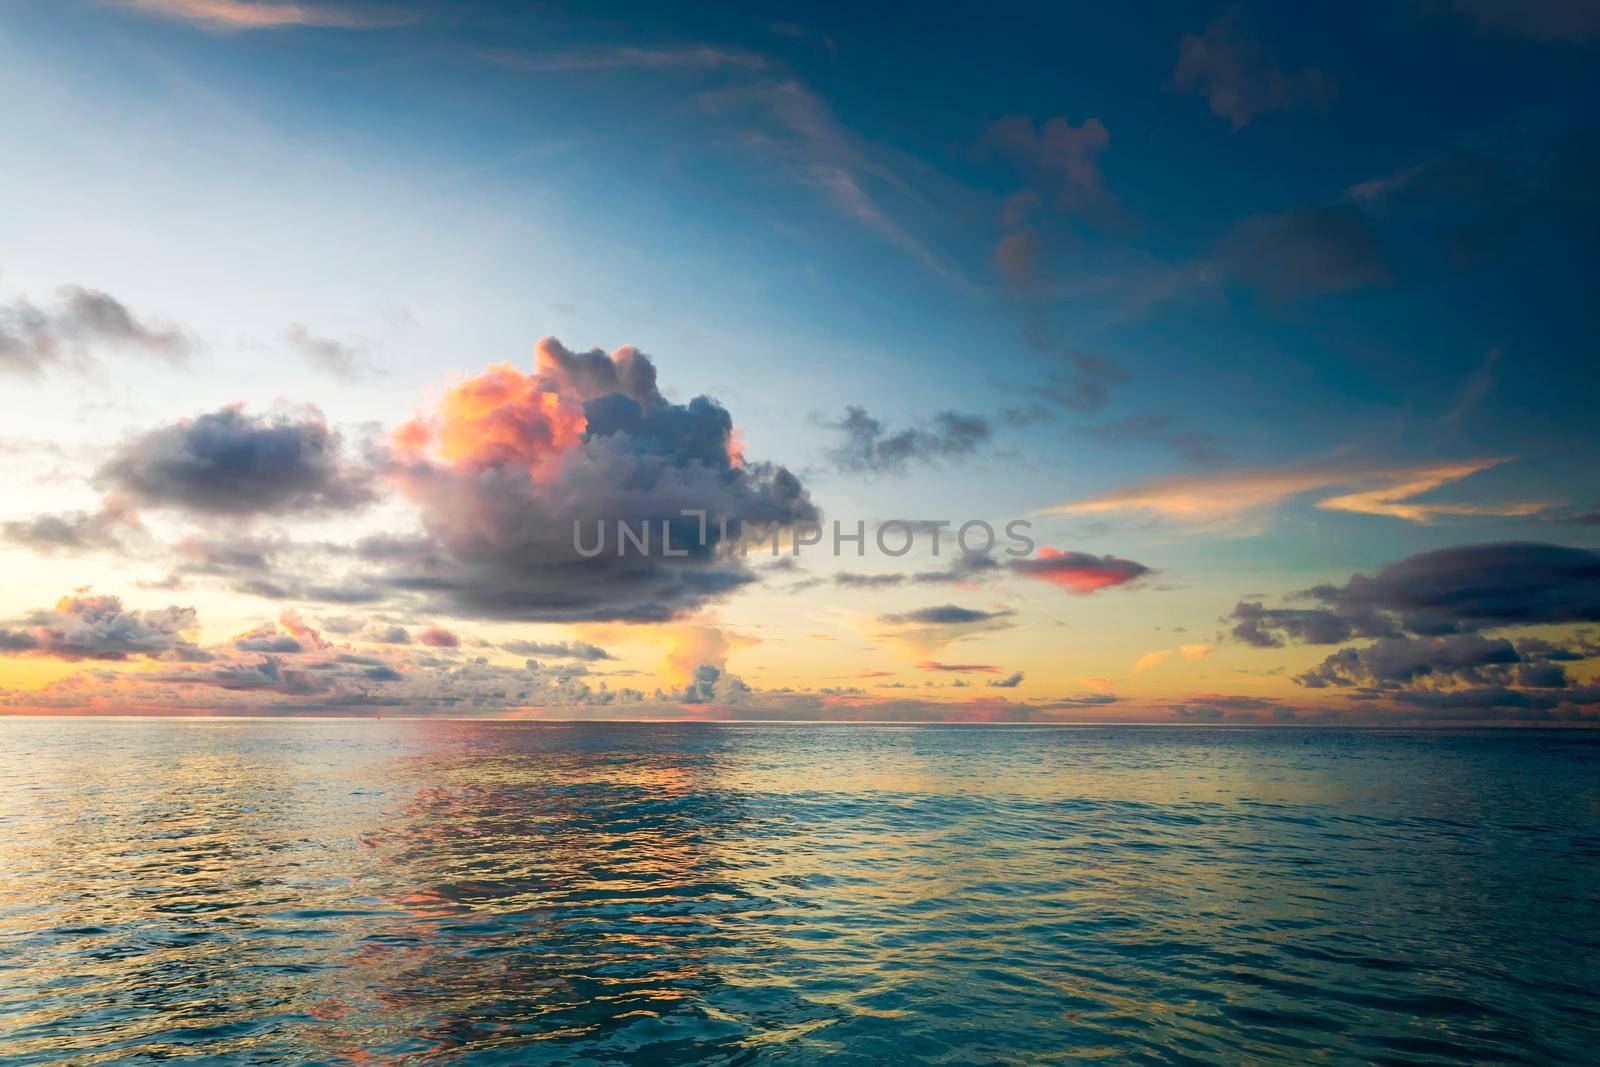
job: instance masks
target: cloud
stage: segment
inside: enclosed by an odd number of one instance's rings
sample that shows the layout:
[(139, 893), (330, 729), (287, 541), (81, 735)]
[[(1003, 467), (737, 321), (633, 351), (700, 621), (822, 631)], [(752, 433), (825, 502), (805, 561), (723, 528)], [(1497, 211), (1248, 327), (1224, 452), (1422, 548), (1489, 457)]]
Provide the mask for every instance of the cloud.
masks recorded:
[(146, 15), (189, 23), (210, 30), (220, 32), (308, 27), (370, 29), (391, 27), (416, 21), (416, 14), (393, 8), (371, 9), (351, 5), (291, 2), (287, 0), (108, 0), (114, 5)]
[(1109, 145), (1109, 133), (1098, 118), (1090, 118), (1075, 127), (1063, 116), (1052, 117), (1039, 126), (1027, 115), (1012, 115), (991, 122), (981, 135), (978, 144), (980, 156), (1004, 158), (1015, 165), (1062, 209), (1081, 210), (1103, 204), (1107, 198), (1099, 159)]
[[(1235, 638), (1255, 647), (1282, 647), (1285, 638), (1308, 644), (1336, 644), (1355, 637), (1396, 638), (1406, 632), (1437, 635), (1508, 626), (1584, 622), (1600, 619), (1600, 597), (1595, 593), (1594, 554), (1584, 550), (1526, 543), (1502, 543), (1438, 550), (1417, 555), (1384, 568), (1375, 576), (1356, 575), (1345, 585), (1320, 585), (1295, 596), (1320, 601), (1326, 606), (1311, 608), (1266, 608), (1259, 602), (1240, 601), (1230, 616)], [(1507, 574), (1489, 568), (1510, 568)]]
[(1257, 648), (1282, 647), (1285, 638), (1309, 644), (1333, 644), (1348, 640), (1354, 636), (1372, 637), (1398, 635), (1397, 623), (1386, 615), (1371, 610), (1347, 613), (1320, 608), (1297, 609), (1287, 608), (1267, 608), (1260, 602), (1239, 601), (1229, 617), (1235, 624), (1231, 633), (1235, 639)]
[(1159, 666), (1165, 662), (1171, 655), (1170, 650), (1159, 650), (1145, 653), (1136, 660), (1131, 669), (1130, 674), (1137, 674)]
[(710, 623), (671, 624), (662, 628), (655, 637), (665, 646), (661, 667), (662, 674), (669, 682), (691, 684), (700, 669), (709, 666), (725, 672), (729, 655), (738, 649), (756, 644), (757, 640), (749, 635)]
[(1415, 497), (1506, 462), (1506, 457), (1406, 467), (1375, 467), (1346, 463), (1315, 463), (1231, 470), (1208, 475), (1157, 478), (1131, 487), (1045, 509), (1048, 514), (1109, 514), (1141, 512), (1165, 519), (1199, 525), (1226, 525), (1275, 507), (1291, 499), (1320, 490), (1359, 486), (1359, 491), (1325, 498), (1315, 504), (1320, 509), (1386, 516), (1423, 524), (1444, 516), (1524, 516), (1542, 511), (1548, 504), (1525, 502), (1474, 505), (1414, 502)]
[(965, 585), (974, 583), (985, 577), (993, 576), (1005, 566), (986, 553), (972, 552), (963, 552), (952, 560), (948, 566), (942, 569), (916, 572), (910, 579), (915, 584), (934, 584), (949, 583)]
[(1046, 399), (1070, 411), (1085, 414), (1100, 410), (1109, 403), (1113, 387), (1128, 382), (1129, 376), (1121, 366), (1106, 358), (1089, 353), (1068, 353), (1062, 358), (1065, 366), (1048, 369), (1040, 381), (1031, 383), (1027, 387), (1030, 394)]
[(1334, 205), (1300, 208), (1244, 220), (1220, 246), (1220, 259), (1234, 276), (1276, 300), (1290, 300), (1313, 295), (1354, 290), (1388, 282), (1391, 276), (1385, 249), (1373, 230), (1368, 216), (1354, 207)]
[(1453, 547), (1420, 553), (1386, 566), (1371, 576), (1355, 575), (1346, 584), (1317, 586), (1306, 593), (1348, 616), (1365, 611), (1388, 613), (1398, 619), (1406, 630), (1421, 634), (1509, 626), (1600, 621), (1600, 552), (1537, 542), (1496, 542)]
[[(400, 427), (393, 436), (389, 475), (419, 510), (426, 537), (419, 543), (395, 542), (383, 580), (395, 589), (418, 593), (444, 615), (554, 622), (617, 620), (663, 621), (711, 602), (755, 579), (740, 557), (721, 548), (745, 523), (761, 529), (815, 521), (819, 514), (799, 480), (783, 466), (748, 461), (731, 446), (733, 427), (729, 412), (707, 395), (676, 405), (661, 396), (652, 360), (632, 347), (574, 353), (548, 337), (536, 345), (536, 365), (529, 374), (505, 363), (449, 386), (436, 407)], [(650, 550), (642, 552), (619, 542), (618, 522), (636, 533), (648, 529)], [(579, 552), (579, 541), (587, 549), (603, 538), (597, 554)], [(671, 531), (671, 555), (663, 543), (663, 526)]]
[(1242, 10), (1235, 7), (1215, 19), (1201, 35), (1185, 35), (1179, 42), (1179, 55), (1168, 85), (1169, 90), (1204, 96), (1214, 114), (1227, 120), (1236, 132), (1258, 114), (1324, 104), (1332, 95), (1332, 83), (1318, 68), (1307, 68), (1292, 74), (1284, 72), (1276, 61), (1253, 36)]
[(597, 645), (582, 641), (562, 642), (540, 642), (520, 640), (513, 640), (501, 644), (501, 649), (512, 654), (536, 657), (561, 658), (589, 661), (611, 660), (615, 658), (609, 651)]
[(1413, 498), (1504, 461), (1490, 460), (1467, 462), (1417, 470), (1412, 477), (1399, 483), (1337, 496), (1318, 502), (1317, 507), (1326, 510), (1340, 510), (1365, 514), (1389, 516), (1417, 523), (1427, 523), (1440, 516), (1522, 516), (1536, 514), (1550, 507), (1549, 503), (1537, 502), (1481, 505), (1413, 502)]
[(1342, 203), (1368, 212), (1374, 219), (1392, 220), (1441, 248), (1452, 266), (1467, 267), (1493, 256), (1527, 253), (1533, 247), (1542, 256), (1556, 255), (1565, 263), (1586, 250), (1576, 236), (1591, 231), (1600, 213), (1592, 178), (1600, 152), (1600, 132), (1586, 129), (1537, 136), (1521, 128), (1482, 136), (1394, 172), (1346, 188)]
[(999, 673), (999, 668), (993, 665), (987, 664), (955, 663), (945, 663), (933, 660), (925, 660), (916, 664), (917, 669), (937, 673)]
[(838, 420), (824, 420), (821, 424), (842, 434), (842, 443), (828, 450), (828, 458), (841, 471), (877, 474), (901, 474), (914, 464), (927, 464), (972, 455), (991, 440), (992, 430), (988, 420), (981, 416), (951, 411), (939, 412), (928, 425), (888, 432), (879, 420), (870, 416), (864, 408), (852, 405), (846, 408), (846, 414)]
[(962, 279), (884, 206), (890, 200), (917, 206), (922, 201), (893, 170), (865, 150), (858, 139), (838, 122), (825, 101), (797, 78), (774, 75), (700, 95), (701, 106), (711, 115), (744, 123), (743, 142), (752, 150), (776, 159), (796, 181), (822, 193), (839, 214), (868, 230), (950, 284), (965, 289)]
[(189, 336), (175, 327), (144, 322), (118, 300), (102, 291), (67, 285), (58, 290), (57, 306), (45, 310), (20, 297), (0, 307), (0, 370), (32, 376), (52, 366), (66, 365), (82, 369), (93, 364), (94, 353), (103, 349), (140, 352), (180, 364), (195, 347)]
[(740, 678), (713, 664), (702, 664), (695, 668), (689, 681), (676, 699), (686, 704), (736, 705), (743, 702), (752, 690)]
[(840, 572), (833, 576), (834, 584), (841, 588), (876, 588), (903, 584), (907, 579), (905, 575), (892, 573), (870, 574), (863, 574), (851, 572)]
[(193, 609), (174, 606), (150, 611), (125, 610), (119, 597), (78, 594), (62, 598), (52, 609), (41, 609), (0, 624), (0, 655), (24, 655), (72, 661), (83, 660), (121, 661), (133, 657), (188, 659), (199, 652), (184, 636), (199, 626)]
[(1041, 240), (1037, 230), (1029, 227), (1005, 235), (994, 250), (993, 257), (995, 265), (1006, 285), (1015, 292), (1026, 293), (1043, 280)]
[(293, 324), (285, 333), (286, 340), (313, 367), (344, 383), (352, 383), (368, 380), (382, 373), (362, 349), (333, 339), (312, 334), (302, 324)]
[(1449, 0), (1454, 11), (1470, 20), (1483, 29), (1497, 31), (1539, 42), (1584, 42), (1600, 37), (1600, 8), (1588, 0)]
[(417, 640), (424, 645), (435, 648), (457, 648), (460, 644), (460, 640), (457, 634), (447, 629), (436, 626), (431, 626), (421, 631), (417, 636)]
[(99, 472), (99, 480), (138, 504), (206, 515), (307, 514), (347, 511), (365, 506), (376, 498), (369, 473), (344, 457), (341, 437), (329, 428), (319, 411), (311, 407), (271, 415), (249, 416), (237, 405), (152, 430), (124, 442)]
[(364, 635), (367, 641), (378, 644), (393, 645), (406, 645), (411, 643), (412, 639), (410, 632), (404, 627), (396, 624), (390, 624), (369, 628)]
[(1213, 645), (1203, 642), (1198, 643), (1180, 645), (1179, 652), (1185, 660), (1196, 661), (1206, 658), (1214, 651)]
[(172, 545), (174, 568), (169, 581), (180, 582), (193, 576), (217, 580), (237, 593), (277, 600), (304, 600), (343, 604), (369, 604), (391, 597), (392, 591), (378, 584), (371, 576), (347, 570), (351, 555), (365, 559), (362, 541), (353, 546), (322, 542), (297, 542), (281, 535), (256, 535), (232, 528), (208, 536), (186, 535)]
[(1011, 568), (1024, 576), (1051, 583), (1077, 595), (1087, 595), (1103, 589), (1128, 584), (1151, 572), (1148, 567), (1135, 561), (1113, 556), (1096, 556), (1088, 553), (1058, 550), (1049, 546), (1041, 548), (1036, 558), (1017, 560), (1010, 564)]
[(577, 50), (539, 54), (499, 51), (482, 53), (485, 57), (502, 66), (533, 72), (584, 72), (610, 70), (672, 71), (677, 70), (703, 71), (728, 68), (756, 72), (768, 66), (766, 56), (744, 49), (695, 44), (686, 46), (652, 48), (624, 47)]
[(1149, 443), (1161, 446), (1191, 463), (1207, 463), (1217, 460), (1221, 454), (1220, 448), (1221, 436), (1211, 432), (1184, 428), (1176, 414), (1157, 412), (1146, 412), (1130, 415), (1114, 422), (1084, 428), (1090, 436), (1104, 440)]
[(953, 604), (944, 604), (903, 612), (882, 614), (876, 618), (880, 628), (873, 636), (915, 654), (936, 653), (949, 645), (978, 635), (1010, 629), (1015, 612), (1009, 609), (987, 610), (966, 608)]
[(1019, 670), (1012, 673), (1001, 679), (992, 680), (987, 683), (989, 687), (998, 688), (1015, 688), (1021, 685), (1025, 677), (1024, 672)]
[(0, 538), (46, 555), (73, 555), (97, 551), (122, 551), (146, 533), (138, 515), (115, 497), (109, 497), (94, 512), (74, 511), (57, 514), (43, 514), (24, 519), (0, 523)]
[[(1422, 638), (1402, 637), (1384, 638), (1362, 648), (1346, 648), (1326, 658), (1318, 667), (1296, 678), (1301, 684), (1311, 687), (1368, 685), (1385, 689), (1411, 684), (1423, 679), (1481, 683), (1503, 679), (1503, 668), (1524, 662), (1511, 642), (1503, 638), (1488, 638), (1475, 634), (1454, 634), (1440, 637)], [(1565, 684), (1565, 674), (1557, 665), (1553, 680), (1556, 686)]]

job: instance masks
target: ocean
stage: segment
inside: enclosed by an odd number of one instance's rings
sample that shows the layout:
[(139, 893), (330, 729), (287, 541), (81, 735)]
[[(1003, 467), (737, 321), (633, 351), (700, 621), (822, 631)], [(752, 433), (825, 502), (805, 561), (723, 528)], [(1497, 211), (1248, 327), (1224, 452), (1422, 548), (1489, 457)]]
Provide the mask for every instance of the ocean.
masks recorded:
[(1457, 1062), (1594, 1063), (1600, 1046), (1600, 737), (1576, 732), (1367, 732), (1297, 729), (295, 720), (12, 719), (0, 721), (0, 1064), (599, 1064), (782, 1063), (879, 1064)]

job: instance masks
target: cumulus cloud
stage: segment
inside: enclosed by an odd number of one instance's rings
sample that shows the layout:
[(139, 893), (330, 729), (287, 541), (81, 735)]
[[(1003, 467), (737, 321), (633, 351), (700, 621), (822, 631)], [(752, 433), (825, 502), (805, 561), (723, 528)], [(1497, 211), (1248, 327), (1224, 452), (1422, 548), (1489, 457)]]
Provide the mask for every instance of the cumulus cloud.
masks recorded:
[(711, 704), (720, 705), (735, 705), (744, 701), (751, 693), (750, 688), (742, 679), (713, 664), (701, 664), (695, 668), (690, 679), (676, 698), (683, 703), (693, 705)]
[(25, 655), (64, 660), (124, 660), (136, 656), (150, 658), (190, 658), (199, 652), (184, 636), (198, 627), (194, 609), (174, 607), (142, 611), (125, 609), (119, 597), (77, 594), (62, 598), (53, 608), (38, 610), (0, 624), (0, 655)]
[(1335, 644), (1357, 637), (1395, 636), (1399, 633), (1398, 624), (1385, 614), (1373, 611), (1346, 613), (1323, 608), (1267, 608), (1260, 602), (1239, 601), (1230, 616), (1234, 624), (1232, 632), (1234, 638), (1253, 647), (1262, 648), (1282, 647), (1287, 639), (1309, 644)]
[(1075, 551), (1062, 551), (1049, 546), (1040, 549), (1037, 557), (1012, 561), (1010, 568), (1025, 576), (1050, 583), (1078, 595), (1087, 595), (1103, 589), (1128, 584), (1151, 572), (1148, 567), (1135, 561), (1113, 556), (1101, 556)]
[(1288, 74), (1254, 37), (1241, 8), (1232, 8), (1216, 19), (1200, 35), (1186, 35), (1179, 41), (1179, 57), (1170, 77), (1169, 88), (1178, 92), (1204, 96), (1214, 114), (1228, 120), (1235, 132), (1258, 114), (1326, 103), (1332, 92), (1332, 82), (1316, 67)]
[(252, 417), (235, 405), (150, 431), (124, 442), (99, 472), (99, 480), (138, 504), (204, 515), (301, 514), (346, 511), (364, 506), (376, 498), (368, 471), (345, 456), (341, 439), (314, 408)]
[(992, 680), (987, 683), (989, 687), (998, 688), (1015, 688), (1021, 685), (1025, 677), (1024, 672), (1018, 670), (1000, 679)]
[(839, 470), (875, 474), (901, 474), (915, 464), (928, 464), (972, 455), (991, 440), (992, 428), (983, 416), (952, 411), (939, 412), (927, 426), (907, 428), (892, 432), (887, 431), (881, 421), (869, 415), (863, 407), (851, 405), (840, 420), (823, 420), (823, 425), (842, 434), (842, 441), (828, 451), (828, 457)]
[[(427, 535), (421, 544), (396, 543), (385, 580), (394, 588), (416, 592), (451, 615), (555, 622), (615, 620), (660, 621), (705, 604), (754, 579), (742, 560), (724, 545), (746, 523), (761, 529), (815, 521), (819, 514), (799, 480), (783, 466), (748, 461), (737, 446), (730, 413), (707, 395), (679, 405), (662, 397), (651, 358), (632, 347), (574, 353), (550, 337), (539, 341), (531, 374), (504, 363), (449, 387), (436, 407), (396, 430), (389, 473), (417, 508)], [(618, 522), (650, 533), (649, 551), (619, 543)]]
[(40, 308), (22, 297), (0, 306), (0, 370), (32, 376), (50, 367), (63, 365), (81, 368), (92, 365), (95, 353), (106, 350), (139, 352), (177, 363), (185, 359), (195, 346), (191, 338), (175, 327), (142, 321), (125, 305), (105, 292), (74, 286), (60, 288), (54, 307)]
[(1370, 645), (1342, 647), (1294, 680), (1306, 688), (1351, 688), (1374, 691), (1471, 690), (1479, 695), (1412, 701), (1435, 711), (1461, 710), (1475, 703), (1504, 712), (1518, 708), (1547, 711), (1558, 706), (1585, 704), (1580, 695), (1526, 701), (1515, 696), (1519, 692), (1575, 689), (1565, 665), (1596, 656), (1600, 649), (1581, 634), (1563, 644), (1534, 637), (1489, 636), (1480, 631), (1600, 621), (1600, 552), (1547, 544), (1511, 542), (1461, 546), (1416, 554), (1369, 575), (1356, 574), (1347, 583), (1318, 585), (1298, 595), (1320, 603), (1309, 608), (1265, 608), (1259, 602), (1241, 602), (1233, 612), (1235, 638), (1257, 647), (1278, 647), (1291, 640), (1309, 644), (1337, 644), (1356, 638), (1372, 638)]
[[(1505, 679), (1505, 667), (1525, 663), (1512, 643), (1504, 638), (1486, 638), (1477, 634), (1456, 634), (1427, 638), (1400, 637), (1383, 638), (1367, 646), (1346, 648), (1327, 657), (1318, 667), (1297, 677), (1299, 682), (1310, 687), (1368, 685), (1383, 688), (1406, 686), (1425, 678), (1480, 683)], [(1551, 682), (1554, 688), (1566, 684), (1563, 669), (1553, 664), (1556, 673), (1552, 676), (1533, 676), (1531, 680)]]
[(1308, 644), (1337, 644), (1356, 638), (1399, 639), (1407, 635), (1438, 636), (1504, 627), (1600, 621), (1600, 554), (1583, 549), (1539, 543), (1506, 542), (1460, 546), (1420, 553), (1384, 567), (1372, 575), (1355, 574), (1347, 583), (1318, 585), (1298, 595), (1317, 604), (1310, 607), (1267, 608), (1260, 602), (1240, 601), (1231, 615), (1234, 638), (1255, 647), (1280, 647), (1289, 640)]

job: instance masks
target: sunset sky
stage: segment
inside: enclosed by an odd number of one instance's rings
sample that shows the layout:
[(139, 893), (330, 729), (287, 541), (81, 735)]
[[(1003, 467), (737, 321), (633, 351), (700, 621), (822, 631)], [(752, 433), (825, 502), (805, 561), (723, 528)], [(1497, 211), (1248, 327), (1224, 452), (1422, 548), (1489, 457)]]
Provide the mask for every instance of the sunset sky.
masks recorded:
[[(0, 713), (471, 715), (1060, 721), (1551, 724), (1600, 722), (1600, 436), (1595, 430), (1600, 224), (1600, 12), (1575, 0), (1396, 0), (1338, 6), (1048, 5), (1000, 17), (992, 7), (867, 14), (854, 4), (793, 9), (217, 0), (0, 0), (0, 491)], [(573, 522), (691, 523), (682, 510), (789, 529), (781, 556), (698, 544), (680, 558), (574, 554)], [(885, 520), (946, 524), (937, 556), (926, 524), (898, 557), (873, 543)], [(998, 531), (991, 551), (961, 552), (953, 531), (973, 519)], [(1030, 554), (1007, 555), (1006, 524), (1029, 521)], [(833, 523), (867, 538), (833, 555)], [(823, 543), (789, 547), (815, 521)]]

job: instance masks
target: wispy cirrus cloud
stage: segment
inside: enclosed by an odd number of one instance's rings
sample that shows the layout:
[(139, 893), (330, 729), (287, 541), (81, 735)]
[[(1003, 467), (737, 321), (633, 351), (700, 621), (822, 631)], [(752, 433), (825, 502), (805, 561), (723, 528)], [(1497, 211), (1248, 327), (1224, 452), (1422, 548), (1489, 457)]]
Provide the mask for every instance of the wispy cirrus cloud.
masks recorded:
[(345, 4), (301, 3), (288, 0), (106, 0), (110, 5), (155, 17), (189, 23), (211, 31), (230, 32), (305, 27), (356, 29), (380, 29), (418, 21), (418, 13), (392, 7), (378, 8)]
[(839, 213), (867, 229), (958, 289), (966, 285), (960, 276), (935, 252), (891, 213), (874, 189), (897, 193), (901, 199), (917, 199), (903, 179), (893, 170), (865, 150), (853, 134), (837, 120), (825, 99), (795, 77), (767, 76), (700, 96), (702, 106), (708, 114), (745, 123), (745, 140), (752, 150), (779, 160), (796, 180), (822, 192)]
[(1316, 492), (1343, 488), (1353, 490), (1316, 501), (1318, 509), (1394, 517), (1419, 524), (1450, 516), (1526, 516), (1548, 509), (1549, 503), (1528, 501), (1476, 504), (1421, 502), (1415, 498), (1508, 461), (1509, 456), (1403, 467), (1364, 466), (1348, 463), (1318, 463), (1232, 470), (1209, 475), (1158, 478), (1119, 490), (1043, 509), (1044, 514), (1089, 515), (1141, 513), (1163, 519), (1201, 526), (1225, 526), (1265, 513), (1289, 500)]
[(484, 58), (507, 68), (536, 72), (580, 72), (618, 70), (666, 71), (680, 70), (693, 71), (728, 69), (755, 71), (768, 67), (769, 59), (759, 53), (740, 48), (715, 46), (701, 43), (680, 46), (646, 47), (620, 46), (535, 53), (492, 50), (480, 53)]

